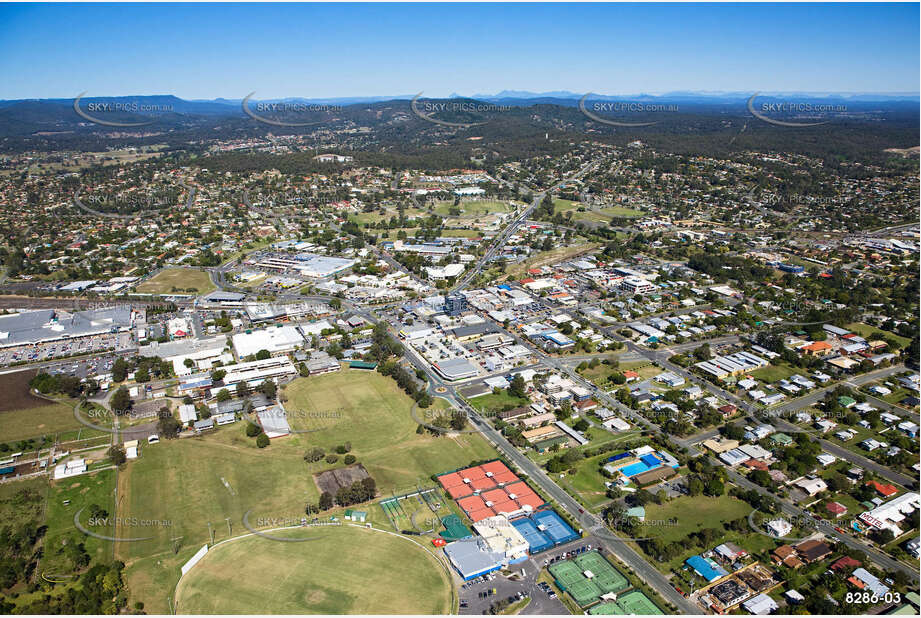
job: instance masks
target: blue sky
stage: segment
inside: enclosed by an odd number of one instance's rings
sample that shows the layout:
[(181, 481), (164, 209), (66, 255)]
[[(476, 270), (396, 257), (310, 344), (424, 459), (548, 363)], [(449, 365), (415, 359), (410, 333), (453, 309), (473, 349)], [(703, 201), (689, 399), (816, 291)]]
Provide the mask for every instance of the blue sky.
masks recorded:
[(679, 91), (919, 92), (919, 4), (909, 4), (837, 4), (738, 5), (666, 4), (603, 5), (509, 4), (382, 4), (258, 5), (239, 4), (167, 5), (0, 4), (0, 98), (68, 98), (86, 90), (89, 95), (174, 94), (183, 98), (240, 98), (255, 90), (257, 98), (392, 95), (425, 92), (426, 96), (467, 95), (508, 90), (593, 92), (608, 94)]

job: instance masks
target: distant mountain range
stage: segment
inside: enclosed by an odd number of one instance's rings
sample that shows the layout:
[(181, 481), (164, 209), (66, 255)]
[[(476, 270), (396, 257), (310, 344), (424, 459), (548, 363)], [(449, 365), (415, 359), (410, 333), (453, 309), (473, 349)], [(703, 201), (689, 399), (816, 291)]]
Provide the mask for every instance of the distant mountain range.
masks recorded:
[[(909, 148), (917, 145), (919, 95), (906, 93), (758, 94), (757, 106), (767, 103), (799, 103), (842, 105), (841, 113), (829, 112), (835, 122), (798, 131), (754, 119), (746, 104), (754, 92), (672, 92), (659, 95), (641, 93), (618, 96), (592, 94), (585, 110), (601, 101), (669, 105), (669, 110), (600, 111), (600, 115), (626, 119), (634, 124), (605, 123), (578, 109), (584, 94), (562, 91), (537, 93), (505, 89), (493, 95), (426, 97), (427, 102), (480, 101), (507, 109), (472, 110), (466, 106), (410, 106), (415, 93), (391, 96), (259, 99), (257, 91), (249, 101), (248, 115), (242, 108), (242, 99), (224, 98), (189, 100), (168, 94), (106, 97), (82, 96), (75, 113), (75, 98), (0, 100), (0, 152), (72, 150), (97, 151), (123, 146), (164, 145), (169, 149), (187, 150), (215, 140), (245, 140), (280, 134), (310, 134), (318, 146), (330, 142), (340, 149), (369, 149), (390, 162), (418, 165), (431, 163), (433, 155), (445, 169), (464, 165), (473, 156), (519, 158), (533, 152), (562, 153), (568, 141), (585, 135), (620, 143), (637, 139), (672, 152), (714, 153), (724, 155), (733, 149), (754, 148), (807, 152), (814, 156), (878, 161), (887, 148)], [(259, 103), (325, 105), (322, 109), (267, 109)], [(348, 130), (360, 126), (358, 134)]]
[[(106, 103), (133, 103), (171, 107), (175, 113), (224, 114), (231, 108), (240, 108), (243, 99), (216, 98), (212, 99), (182, 99), (173, 95), (125, 95), (121, 96), (85, 96), (81, 102)], [(611, 95), (592, 93), (590, 98), (594, 101), (617, 101), (722, 105), (744, 104), (755, 92), (716, 92), (674, 91), (661, 94), (636, 93)], [(759, 100), (783, 100), (787, 102), (809, 101), (813, 103), (826, 102), (877, 103), (920, 103), (921, 97), (918, 93), (866, 93), (788, 92), (766, 91), (759, 93)], [(454, 93), (447, 97), (422, 96), (426, 99), (467, 99), (515, 105), (554, 104), (573, 107), (586, 94), (567, 91), (554, 91), (538, 93), (528, 91), (504, 90), (494, 94), (463, 95)], [(252, 102), (321, 104), (330, 105), (352, 105), (411, 100), (416, 94), (403, 95), (312, 98), (303, 97), (265, 98), (253, 97)], [(32, 104), (73, 105), (74, 98), (55, 98), (51, 99), (24, 99), (0, 100), (0, 108), (26, 103)]]

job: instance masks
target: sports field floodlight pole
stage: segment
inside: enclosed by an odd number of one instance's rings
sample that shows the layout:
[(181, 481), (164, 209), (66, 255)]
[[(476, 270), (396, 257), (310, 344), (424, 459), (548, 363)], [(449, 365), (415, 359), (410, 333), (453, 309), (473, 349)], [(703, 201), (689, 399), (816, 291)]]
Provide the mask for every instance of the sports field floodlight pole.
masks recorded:
[(228, 526), (229, 536), (232, 537), (232, 527), (231, 518), (229, 517), (225, 517), (225, 521), (226, 521)]
[(211, 545), (214, 545), (214, 533), (211, 524), (209, 520), (208, 525), (209, 534), (211, 541)]

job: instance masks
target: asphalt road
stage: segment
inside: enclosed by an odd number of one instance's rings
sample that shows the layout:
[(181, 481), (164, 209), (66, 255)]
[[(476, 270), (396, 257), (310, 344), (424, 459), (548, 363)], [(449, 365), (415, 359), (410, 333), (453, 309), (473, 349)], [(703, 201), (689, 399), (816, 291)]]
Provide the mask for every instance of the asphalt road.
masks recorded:
[(898, 570), (904, 572), (915, 582), (919, 582), (919, 575), (918, 570), (896, 560), (847, 534), (842, 534), (838, 532), (829, 524), (812, 519), (811, 515), (788, 502), (777, 498), (772, 492), (752, 482), (734, 470), (727, 468), (728, 476), (732, 482), (745, 489), (758, 491), (762, 495), (774, 497), (780, 505), (782, 512), (800, 521), (813, 520), (817, 530), (826, 536), (844, 544), (853, 549), (859, 550), (867, 554), (869, 558), (890, 572)]
[(599, 163), (601, 159), (596, 159), (586, 164), (574, 174), (561, 180), (552, 187), (534, 196), (532, 204), (518, 215), (503, 230), (494, 240), (492, 245), (471, 270), (466, 273), (454, 288), (454, 292), (462, 291), (470, 283), (486, 264), (490, 262), (499, 250), (504, 246), (505, 242), (517, 229), (522, 222), (526, 221), (531, 213), (540, 203), (544, 196), (560, 186), (572, 180), (579, 178)]
[[(590, 533), (605, 533), (603, 538), (593, 536), (597, 543), (633, 570), (639, 578), (646, 582), (683, 613), (698, 614), (701, 610), (673, 588), (666, 577), (624, 542), (613, 540), (613, 536), (600, 519), (585, 511), (578, 502), (556, 484), (543, 470), (509, 442), (458, 395), (454, 386), (443, 381), (424, 360), (420, 359), (411, 346), (403, 345), (407, 359), (416, 367), (422, 369), (429, 379), (429, 393), (445, 398), (453, 406), (466, 412), (473, 427), (477, 430), (520, 470), (523, 476), (529, 477), (541, 490), (565, 510)], [(444, 393), (435, 391), (444, 388)]]

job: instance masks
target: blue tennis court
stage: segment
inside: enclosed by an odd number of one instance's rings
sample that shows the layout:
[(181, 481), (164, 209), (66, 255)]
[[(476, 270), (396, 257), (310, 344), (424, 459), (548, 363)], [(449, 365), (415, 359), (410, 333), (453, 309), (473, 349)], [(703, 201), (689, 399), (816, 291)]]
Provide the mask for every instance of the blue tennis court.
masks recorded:
[(538, 530), (534, 522), (527, 518), (522, 518), (511, 522), (518, 532), (521, 533), (529, 545), (529, 553), (534, 554), (547, 550), (553, 546), (552, 541), (546, 536)]
[(557, 545), (577, 539), (579, 536), (555, 511), (541, 511), (532, 515), (532, 519), (540, 526), (544, 527), (543, 532)]
[(529, 553), (535, 554), (546, 550), (558, 545), (580, 538), (579, 534), (572, 529), (557, 513), (551, 510), (535, 512), (529, 517), (517, 519), (510, 523), (518, 530), (529, 544)]

